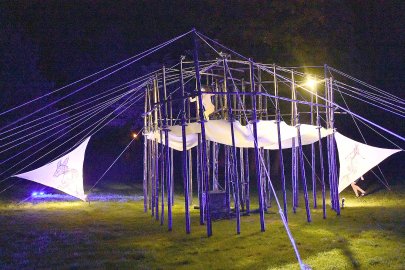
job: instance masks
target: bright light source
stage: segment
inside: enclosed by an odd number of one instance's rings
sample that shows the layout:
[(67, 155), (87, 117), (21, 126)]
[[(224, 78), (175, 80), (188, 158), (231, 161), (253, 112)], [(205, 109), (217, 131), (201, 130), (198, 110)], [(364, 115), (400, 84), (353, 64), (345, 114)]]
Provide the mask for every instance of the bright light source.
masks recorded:
[(318, 82), (314, 79), (310, 77), (308, 77), (305, 83), (305, 87), (306, 85), (309, 89), (313, 91), (316, 90), (316, 86)]
[(44, 192), (40, 192), (39, 195), (43, 196), (45, 193)]
[(36, 192), (32, 192), (32, 196), (34, 197), (38, 195), (38, 193)]
[(137, 136), (138, 135), (134, 132), (132, 133), (132, 137), (135, 139)]

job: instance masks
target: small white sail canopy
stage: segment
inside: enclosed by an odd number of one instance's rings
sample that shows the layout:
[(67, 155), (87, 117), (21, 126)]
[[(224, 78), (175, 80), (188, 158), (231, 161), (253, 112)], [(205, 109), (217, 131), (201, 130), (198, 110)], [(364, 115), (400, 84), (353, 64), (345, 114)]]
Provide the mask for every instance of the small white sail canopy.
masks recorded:
[[(205, 123), (206, 139), (221, 144), (232, 146), (231, 131), (231, 126), (229, 122), (225, 120), (210, 120)], [(278, 142), (277, 123), (273, 120), (262, 120), (257, 123), (258, 137), (258, 146), (267, 149), (273, 150), (278, 149)], [(253, 125), (249, 124), (243, 127), (238, 121), (234, 121), (234, 131), (236, 147), (250, 148), (254, 148), (253, 129)], [(293, 139), (295, 139), (295, 145), (298, 145), (297, 136), (297, 128), (288, 125), (284, 122), (280, 122), (281, 144), (283, 149), (291, 148)], [(302, 144), (305, 145), (318, 141), (318, 127), (311, 125), (301, 124), (300, 129)], [(182, 127), (178, 125), (169, 127), (169, 147), (179, 151), (183, 150), (182, 141)], [(186, 128), (186, 141), (187, 149), (195, 147), (198, 143), (198, 133), (201, 133), (201, 128), (199, 123), (190, 123)], [(146, 133), (147, 139), (156, 140), (160, 143), (160, 130), (152, 132)], [(324, 137), (332, 133), (332, 130), (327, 130), (321, 127), (321, 136)], [(164, 137), (164, 132), (162, 132), (162, 141), (165, 142)]]
[(352, 183), (381, 162), (390, 156), (400, 151), (399, 149), (388, 149), (375, 147), (360, 143), (345, 136), (337, 132), (336, 131), (335, 136), (338, 150), (340, 167), (339, 178), (339, 185), (338, 189), (339, 193)]
[(83, 166), (85, 153), (90, 137), (88, 137), (76, 148), (69, 153), (52, 162), (45, 165), (37, 169), (16, 175), (15, 176), (45, 185), (59, 190), (84, 201), (86, 200), (86, 195), (84, 194), (83, 183)]

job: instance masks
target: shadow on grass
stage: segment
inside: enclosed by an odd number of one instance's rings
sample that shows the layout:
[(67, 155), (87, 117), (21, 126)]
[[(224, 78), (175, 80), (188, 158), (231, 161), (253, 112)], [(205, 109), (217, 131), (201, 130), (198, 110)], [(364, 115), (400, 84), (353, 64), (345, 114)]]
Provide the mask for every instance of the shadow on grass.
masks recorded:
[(350, 249), (349, 244), (346, 238), (342, 237), (338, 237), (338, 242), (340, 242), (342, 246), (341, 249), (342, 250), (344, 255), (348, 258), (354, 270), (355, 269), (360, 269), (360, 265), (359, 261), (355, 258), (355, 256), (352, 250)]
[[(278, 215), (266, 215), (266, 232), (260, 233), (259, 214), (242, 217), (241, 235), (236, 235), (236, 225), (234, 219), (213, 222), (213, 236), (207, 239), (205, 226), (199, 226), (199, 211), (195, 210), (191, 212), (192, 231), (191, 235), (185, 235), (183, 201), (177, 198), (173, 217), (174, 227), (172, 232), (167, 232), (167, 224), (162, 225), (147, 213), (143, 213), (143, 202), (95, 202), (90, 205), (67, 202), (57, 202), (53, 203), (0, 206), (0, 240), (1, 244), (0, 262), (5, 269), (16, 268), (20, 269), (52, 267), (58, 268), (127, 268), (150, 269), (266, 269), (272, 267), (281, 267), (281, 269), (297, 269), (297, 263), (289, 241)], [(322, 220), (322, 209), (312, 210), (313, 223), (308, 224), (305, 220), (305, 209), (299, 207), (296, 214), (289, 213), (289, 224), (304, 262), (308, 260), (314, 269), (371, 268), (380, 266), (377, 261), (370, 262), (369, 258), (385, 258), (391, 267), (399, 266), (394, 257), (405, 250), (401, 245), (405, 240), (404, 221), (404, 203), (395, 199), (387, 202), (385, 196), (357, 199), (348, 199), (348, 205), (339, 217), (328, 208), (328, 219)], [(317, 255), (324, 258), (320, 262)]]

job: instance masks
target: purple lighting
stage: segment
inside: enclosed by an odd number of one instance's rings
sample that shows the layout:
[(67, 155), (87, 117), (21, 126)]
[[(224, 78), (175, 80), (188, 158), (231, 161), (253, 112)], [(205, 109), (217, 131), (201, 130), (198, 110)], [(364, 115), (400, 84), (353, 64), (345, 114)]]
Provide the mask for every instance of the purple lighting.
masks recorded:
[(46, 195), (45, 192), (41, 191), (40, 192), (36, 191), (35, 191), (33, 192), (32, 192), (31, 196), (34, 197), (38, 198), (36, 197), (42, 197)]

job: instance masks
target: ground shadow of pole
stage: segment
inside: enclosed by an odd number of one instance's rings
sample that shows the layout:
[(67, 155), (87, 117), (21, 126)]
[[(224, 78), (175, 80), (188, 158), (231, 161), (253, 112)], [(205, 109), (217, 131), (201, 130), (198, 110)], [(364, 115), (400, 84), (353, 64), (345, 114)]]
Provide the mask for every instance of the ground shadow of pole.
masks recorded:
[(342, 250), (344, 255), (349, 259), (353, 267), (353, 269), (360, 269), (360, 264), (358, 260), (355, 257), (352, 251), (349, 247), (347, 239), (343, 237), (339, 236), (338, 237), (338, 241), (342, 244), (341, 246), (341, 250)]

